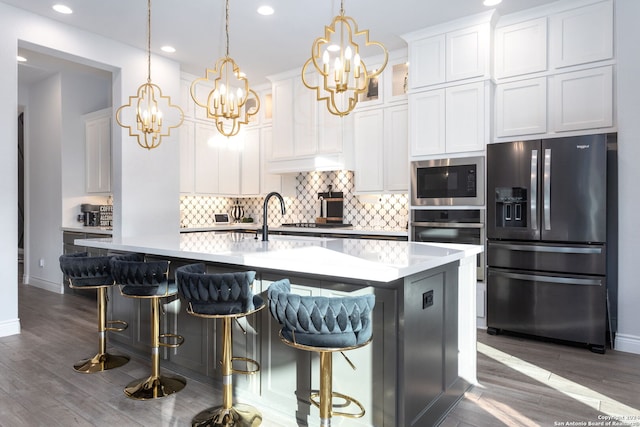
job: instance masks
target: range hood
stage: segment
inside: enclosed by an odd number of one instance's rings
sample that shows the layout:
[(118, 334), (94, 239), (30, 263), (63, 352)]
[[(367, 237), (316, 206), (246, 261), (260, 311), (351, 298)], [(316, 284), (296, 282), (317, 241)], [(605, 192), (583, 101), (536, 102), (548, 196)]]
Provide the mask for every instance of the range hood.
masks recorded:
[(272, 160), (267, 162), (267, 172), (273, 174), (282, 174), (319, 171), (329, 171), (346, 170), (353, 171), (354, 167), (352, 159), (350, 159), (342, 153), (331, 154), (319, 154), (307, 157), (299, 157), (288, 159), (284, 159)]

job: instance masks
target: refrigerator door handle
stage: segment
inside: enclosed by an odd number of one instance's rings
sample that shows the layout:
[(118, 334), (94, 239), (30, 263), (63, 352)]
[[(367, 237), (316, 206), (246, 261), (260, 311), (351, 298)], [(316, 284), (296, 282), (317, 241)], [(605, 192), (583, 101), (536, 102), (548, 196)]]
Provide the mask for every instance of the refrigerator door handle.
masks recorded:
[(490, 275), (494, 274), (500, 276), (513, 279), (533, 281), (552, 283), (573, 285), (594, 286), (602, 286), (602, 279), (573, 278), (569, 277), (564, 277), (546, 276), (534, 274), (528, 274), (504, 272), (499, 272), (494, 270), (489, 272)]
[(544, 167), (543, 198), (544, 226), (544, 230), (551, 230), (550, 205), (550, 195), (551, 187), (550, 189), (551, 177), (551, 149), (545, 149)]
[(506, 244), (489, 242), (489, 247), (496, 247), (503, 249), (514, 251), (539, 252), (554, 253), (583, 254), (594, 254), (598, 255), (603, 253), (603, 247), (580, 247), (558, 246), (530, 245)]
[(531, 164), (530, 185), (531, 189), (530, 194), (530, 210), (531, 226), (532, 230), (537, 230), (537, 183), (538, 177), (537, 179), (538, 150), (534, 149), (531, 153)]

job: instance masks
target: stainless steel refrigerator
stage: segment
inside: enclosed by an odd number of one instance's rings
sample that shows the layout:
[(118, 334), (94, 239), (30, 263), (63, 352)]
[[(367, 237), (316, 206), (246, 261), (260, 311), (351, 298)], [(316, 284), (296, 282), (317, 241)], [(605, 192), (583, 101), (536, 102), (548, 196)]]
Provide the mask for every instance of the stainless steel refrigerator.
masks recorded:
[(595, 352), (605, 352), (608, 332), (615, 331), (615, 325), (608, 325), (607, 292), (610, 284), (607, 272), (612, 270), (614, 250), (609, 253), (615, 230), (615, 194), (607, 188), (612, 186), (611, 172), (615, 149), (615, 134), (572, 137), (490, 144), (487, 149), (487, 324), (489, 333), (497, 333), (503, 330), (586, 344)]

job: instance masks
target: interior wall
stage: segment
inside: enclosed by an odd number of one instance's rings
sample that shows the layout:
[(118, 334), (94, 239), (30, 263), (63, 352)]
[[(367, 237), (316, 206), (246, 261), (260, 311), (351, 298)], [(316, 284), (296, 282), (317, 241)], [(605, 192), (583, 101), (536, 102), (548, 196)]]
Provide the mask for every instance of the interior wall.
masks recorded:
[[(33, 50), (40, 50), (70, 60), (113, 72), (112, 105), (120, 105), (135, 93), (140, 84), (147, 81), (146, 52), (85, 31), (0, 3), (0, 194), (4, 195), (0, 209), (0, 284), (0, 337), (20, 332), (20, 325), (18, 316), (17, 277), (17, 121), (18, 92), (16, 59), (18, 43)], [(140, 148), (128, 134), (128, 130), (114, 125), (113, 132), (114, 220), (120, 220), (114, 228), (114, 237), (179, 230), (179, 175), (176, 160), (179, 156), (178, 131), (169, 138), (164, 139), (161, 147), (151, 152)], [(59, 155), (46, 165), (58, 173), (57, 204), (36, 209), (32, 206), (26, 206), (28, 217), (57, 215), (57, 220), (51, 220), (48, 227), (29, 230), (30, 224), (26, 223), (26, 234), (33, 236), (33, 241), (26, 244), (25, 252), (32, 246), (45, 257), (45, 268), (56, 266), (57, 281), (42, 273), (42, 280), (62, 283), (62, 275), (56, 265), (58, 257), (62, 250), (61, 213), (61, 175), (70, 172), (61, 169), (61, 159)], [(178, 100), (179, 95), (180, 69), (179, 64), (161, 57), (152, 56), (154, 82), (162, 87), (164, 94)], [(39, 256), (34, 253), (29, 262), (37, 265), (25, 265), (25, 271), (31, 270), (31, 277), (39, 277)], [(27, 176), (27, 194), (32, 190)], [(49, 220), (40, 218), (42, 225)], [(25, 142), (29, 145), (28, 133)], [(29, 197), (29, 204), (35, 200)]]
[(28, 267), (28, 274), (24, 279), (29, 283), (56, 292), (63, 292), (58, 261), (62, 246), (62, 236), (60, 232), (51, 232), (60, 228), (62, 191), (61, 169), (62, 129), (62, 78), (60, 74), (55, 74), (31, 86), (29, 93), (27, 131), (28, 138), (26, 145), (26, 172), (29, 176), (27, 195), (28, 201), (25, 256), (25, 262)]
[(77, 217), (80, 213), (80, 207), (81, 203), (105, 204), (108, 196), (104, 195), (90, 195), (85, 192), (85, 124), (83, 115), (112, 106), (111, 97), (111, 73), (99, 72), (92, 68), (79, 70), (67, 70), (62, 72), (62, 95), (63, 123), (62, 130), (63, 134), (62, 143), (62, 171), (73, 171), (74, 173), (62, 173), (62, 216), (61, 221), (63, 226), (78, 226)]
[(619, 316), (616, 349), (640, 354), (640, 324), (638, 310), (640, 306), (640, 286), (638, 278), (636, 249), (640, 240), (640, 223), (637, 218), (640, 207), (640, 194), (638, 161), (640, 157), (640, 82), (640, 57), (636, 40), (640, 40), (640, 3), (636, 0), (617, 0), (615, 7), (617, 59), (617, 92), (618, 136), (619, 236), (619, 289), (618, 308)]
[(18, 110), (17, 87), (17, 69), (15, 62), (17, 51), (17, 43), (15, 39), (16, 24), (5, 15), (5, 7), (0, 3), (0, 193), (4, 199), (0, 205), (0, 278), (0, 337), (20, 333), (20, 324), (18, 316), (17, 277), (18, 276), (17, 249), (18, 222), (17, 213), (18, 188), (17, 147), (17, 114)]

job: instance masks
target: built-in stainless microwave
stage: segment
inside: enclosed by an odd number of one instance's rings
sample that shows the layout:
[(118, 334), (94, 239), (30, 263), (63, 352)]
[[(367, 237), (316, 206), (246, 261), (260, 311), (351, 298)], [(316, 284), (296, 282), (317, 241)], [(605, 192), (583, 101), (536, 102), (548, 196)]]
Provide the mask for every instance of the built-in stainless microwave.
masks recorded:
[(466, 157), (415, 161), (411, 163), (411, 206), (445, 206), (484, 205), (485, 195), (484, 177), (485, 161), (484, 156)]

